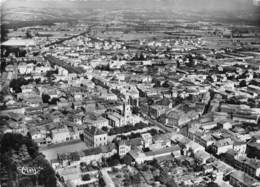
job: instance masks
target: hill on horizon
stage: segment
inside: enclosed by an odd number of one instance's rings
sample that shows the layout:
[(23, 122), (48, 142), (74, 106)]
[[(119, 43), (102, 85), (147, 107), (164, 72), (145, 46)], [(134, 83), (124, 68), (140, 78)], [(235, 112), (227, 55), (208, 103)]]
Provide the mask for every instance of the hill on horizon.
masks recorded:
[(193, 12), (199, 13), (200, 16), (212, 14), (212, 17), (216, 16), (229, 17), (231, 15), (240, 19), (244, 18), (256, 21), (259, 21), (260, 17), (259, 7), (254, 5), (253, 0), (7, 0), (1, 5), (2, 15), (2, 21), (25, 21), (32, 20), (55, 19), (68, 19), (72, 18), (76, 19), (88, 17), (96, 14), (96, 11), (101, 10), (109, 12), (115, 10), (134, 11), (138, 10), (151, 11), (156, 11), (177, 12), (182, 14), (186, 14)]

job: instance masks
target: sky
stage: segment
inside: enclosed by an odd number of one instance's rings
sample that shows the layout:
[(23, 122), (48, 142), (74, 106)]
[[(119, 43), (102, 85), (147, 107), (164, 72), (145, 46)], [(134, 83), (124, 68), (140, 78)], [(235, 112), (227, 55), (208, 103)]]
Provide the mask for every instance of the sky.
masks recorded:
[[(173, 4), (183, 4), (188, 6), (191, 5), (202, 6), (221, 7), (227, 6), (231, 8), (232, 4), (234, 6), (246, 4), (256, 5), (258, 1), (260, 4), (260, 0), (148, 0), (151, 2), (155, 2), (163, 4), (168, 4), (172, 5)], [(46, 2), (47, 1), (52, 2), (50, 1), (63, 2), (75, 2), (79, 1), (84, 2), (82, 1), (89, 2), (123, 2), (128, 4), (132, 4), (138, 1), (141, 5), (143, 1), (148, 1), (146, 0), (0, 0), (0, 3), (11, 1), (19, 1), (20, 3), (25, 2), (33, 2), (42, 1)]]
[(1, 4), (6, 1), (8, 0), (0, 0), (0, 4)]

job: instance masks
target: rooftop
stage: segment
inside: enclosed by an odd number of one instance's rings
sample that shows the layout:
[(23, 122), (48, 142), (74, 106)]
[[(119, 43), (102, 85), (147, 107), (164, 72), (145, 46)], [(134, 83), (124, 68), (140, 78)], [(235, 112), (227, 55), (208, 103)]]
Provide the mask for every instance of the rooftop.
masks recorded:
[(104, 131), (93, 126), (90, 126), (86, 128), (85, 127), (84, 132), (86, 132), (92, 135), (99, 135), (106, 134), (106, 132), (104, 132)]
[[(247, 186), (252, 186), (254, 185), (259, 187), (260, 186), (260, 182), (252, 177), (241, 171), (235, 171), (231, 173), (231, 177), (232, 177), (239, 181)], [(255, 185), (256, 184), (258, 185)]]

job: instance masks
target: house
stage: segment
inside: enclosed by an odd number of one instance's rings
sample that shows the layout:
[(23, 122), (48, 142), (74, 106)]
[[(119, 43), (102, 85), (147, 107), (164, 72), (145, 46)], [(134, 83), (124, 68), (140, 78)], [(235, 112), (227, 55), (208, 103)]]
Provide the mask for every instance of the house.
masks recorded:
[(65, 98), (61, 98), (57, 103), (57, 105), (58, 109), (69, 108), (71, 108), (71, 104), (72, 106), (71, 102), (67, 101)]
[(75, 93), (74, 92), (74, 97), (75, 101), (82, 101), (83, 97), (83, 94), (79, 92)]
[(80, 161), (82, 162), (86, 162), (88, 164), (94, 161), (97, 162), (101, 162), (102, 160), (102, 158), (106, 158), (110, 157), (115, 154), (117, 153), (117, 151), (114, 145), (115, 144), (108, 144), (108, 146), (104, 146), (96, 147), (89, 149), (84, 150), (80, 152)]
[(260, 177), (260, 160), (247, 158), (248, 157), (238, 157), (237, 160), (236, 158), (237, 168), (243, 171), (249, 175), (253, 177)]
[(141, 134), (141, 135), (143, 142), (145, 148), (148, 148), (152, 143), (152, 137), (150, 133), (143, 133), (145, 134)]
[(214, 142), (215, 141), (213, 137), (209, 134), (206, 134), (202, 136), (199, 140), (200, 140), (199, 143), (206, 148), (212, 145)]
[(164, 134), (160, 134), (153, 137), (153, 141), (151, 145), (150, 144), (149, 149), (153, 151), (163, 148), (170, 147), (171, 145), (171, 133), (166, 134), (168, 133)]
[(234, 143), (233, 148), (235, 152), (241, 154), (245, 154), (247, 145), (246, 142), (242, 142), (234, 141)]
[(19, 73), (22, 74), (29, 74), (33, 72), (35, 67), (35, 65), (31, 63), (29, 64), (24, 63), (20, 63), (17, 68), (18, 68)]
[(111, 143), (109, 145), (103, 146), (93, 148), (82, 150), (71, 152), (62, 153), (57, 155), (57, 159), (52, 159), (51, 161), (53, 168), (58, 169), (56, 168), (61, 168), (73, 166), (77, 166), (81, 163), (79, 162), (86, 162), (86, 164), (90, 164), (92, 162), (101, 162), (102, 160), (102, 158), (108, 158), (116, 154), (117, 152), (115, 145), (116, 144)]
[(83, 129), (82, 131), (83, 127), (79, 126), (72, 126), (74, 127), (70, 127), (70, 130), (69, 128), (71, 135), (71, 139), (74, 140), (80, 140), (81, 133), (82, 135), (83, 133)]
[(114, 155), (117, 154), (117, 149), (115, 144), (110, 142), (110, 143), (107, 144), (103, 146), (101, 146), (102, 156), (105, 158), (109, 158)]
[(125, 140), (124, 140), (120, 142), (119, 141), (118, 148), (118, 155), (121, 157), (125, 156), (131, 149), (131, 146), (129, 142)]
[(217, 142), (213, 143), (212, 148), (213, 152), (217, 155), (219, 155), (226, 152), (230, 149), (233, 149), (233, 141), (229, 138), (225, 138), (227, 139), (223, 139), (216, 141)]
[(132, 158), (134, 159), (137, 164), (140, 164), (145, 162), (146, 161), (146, 157), (145, 153), (142, 152), (138, 149), (132, 149), (129, 153)]
[(116, 112), (110, 112), (106, 114), (106, 118), (108, 119), (109, 123), (110, 126), (115, 127), (119, 127), (124, 125), (125, 123), (125, 121), (124, 116), (123, 116)]
[(213, 121), (214, 122), (209, 122), (201, 124), (201, 128), (202, 130), (207, 131), (212, 129), (216, 127), (217, 127), (217, 123)]
[(34, 72), (38, 74), (45, 73), (51, 69), (49, 66), (35, 66), (34, 68)]
[(116, 97), (118, 96), (112, 93), (101, 93), (103, 94), (99, 97), (104, 99), (107, 100), (115, 101), (119, 98)]
[(194, 153), (194, 157), (199, 160), (202, 164), (206, 164), (208, 160), (209, 161), (211, 157), (211, 155), (205, 151), (201, 150), (202, 151), (198, 151)]
[(101, 116), (95, 115), (96, 114), (89, 113), (89, 115), (83, 117), (83, 123), (93, 126), (95, 126), (97, 128), (101, 129), (103, 127), (109, 127), (109, 120)]
[(233, 121), (231, 120), (222, 120), (217, 123), (221, 125), (222, 125), (223, 129), (227, 129), (225, 130), (231, 129), (233, 125)]
[(13, 127), (11, 122), (9, 126), (11, 128), (13, 133), (18, 133), (23, 135), (26, 136), (28, 132), (28, 129), (26, 125), (22, 123), (14, 126)]
[(52, 143), (52, 139), (48, 136), (47, 137), (47, 133), (48, 131), (43, 127), (41, 128), (31, 128), (29, 131), (33, 140), (35, 140), (33, 141), (39, 145), (37, 146), (41, 146), (45, 145), (50, 144)]
[(127, 141), (133, 150), (134, 147), (135, 148), (142, 148), (143, 142), (142, 143), (142, 138), (140, 137), (136, 137), (138, 138), (135, 138), (127, 140)]
[(188, 137), (192, 140), (198, 143), (204, 147), (206, 148), (214, 143), (215, 140), (214, 139), (211, 135), (212, 134), (208, 134), (204, 133), (204, 131), (200, 129), (194, 128), (190, 128), (188, 131)]
[(260, 87), (258, 86), (252, 85), (248, 85), (248, 91), (255, 93), (260, 94)]
[(234, 121), (248, 123), (257, 124), (259, 120), (259, 115), (257, 114), (244, 114), (237, 113), (233, 114), (233, 119)]
[(150, 161), (157, 158), (167, 156), (173, 155), (175, 157), (179, 157), (181, 154), (181, 148), (177, 145), (178, 146), (174, 146), (162, 148), (154, 151), (144, 152), (140, 149), (136, 148), (131, 150), (129, 153), (131, 157), (135, 160), (135, 162), (139, 164), (144, 162), (146, 161)]
[(172, 156), (177, 157), (181, 156), (181, 148), (177, 145), (174, 146), (162, 148), (154, 151), (145, 152), (146, 158), (144, 159), (148, 160), (152, 160), (156, 158), (172, 155)]
[(40, 130), (33, 128), (35, 129), (30, 129), (30, 131), (29, 131), (32, 138), (32, 140), (36, 141), (40, 139), (42, 139), (46, 137), (46, 135), (44, 135)]
[(6, 66), (5, 69), (6, 72), (13, 72), (15, 69), (14, 65), (9, 64), (9, 65)]
[(241, 171), (234, 171), (230, 174), (229, 183), (234, 187), (260, 187), (260, 182), (252, 177)]
[(64, 142), (72, 140), (71, 139), (71, 134), (68, 128), (66, 127), (68, 126), (64, 126), (64, 127), (53, 129), (51, 132), (52, 139), (52, 143), (60, 143)]
[(0, 134), (12, 133), (13, 132), (11, 128), (7, 125), (2, 125), (0, 128)]
[(199, 151), (203, 151), (206, 149), (204, 147), (197, 143), (193, 141), (190, 141), (185, 144), (186, 150), (186, 151), (191, 150), (192, 150), (194, 154)]
[(51, 89), (46, 91), (48, 92), (46, 94), (50, 96), (50, 99), (57, 98), (59, 98), (60, 94), (60, 91), (56, 89)]
[(26, 73), (27, 65), (26, 63), (19, 63), (19, 65), (17, 67), (20, 74), (25, 74)]
[(98, 147), (104, 145), (108, 144), (107, 143), (107, 133), (93, 126), (91, 126), (84, 129), (84, 142), (91, 147)]
[(21, 86), (22, 92), (22, 93), (26, 93), (31, 94), (29, 93), (34, 92), (35, 88), (36, 87), (32, 84), (27, 84), (29, 85), (23, 85)]
[[(184, 111), (173, 109), (175, 110), (172, 110), (167, 113), (166, 114), (166, 118), (165, 125), (172, 128), (174, 126), (181, 126), (189, 122), (190, 120), (191, 122), (191, 115), (187, 115)], [(190, 111), (189, 114), (191, 114)]]
[(158, 105), (155, 105), (151, 106), (149, 110), (150, 114), (153, 118), (157, 118), (166, 112), (167, 107), (166, 106)]
[(63, 165), (63, 167), (68, 165), (73, 166), (73, 165), (75, 166), (79, 164), (80, 162), (80, 154), (77, 152), (71, 152), (69, 153), (62, 153), (57, 155), (57, 160), (62, 167)]
[(203, 170), (204, 174), (212, 173), (214, 170), (213, 166), (208, 164), (203, 166)]
[(258, 142), (250, 141), (247, 145), (246, 154), (247, 152), (248, 157), (252, 158), (256, 158), (260, 159), (260, 142)]

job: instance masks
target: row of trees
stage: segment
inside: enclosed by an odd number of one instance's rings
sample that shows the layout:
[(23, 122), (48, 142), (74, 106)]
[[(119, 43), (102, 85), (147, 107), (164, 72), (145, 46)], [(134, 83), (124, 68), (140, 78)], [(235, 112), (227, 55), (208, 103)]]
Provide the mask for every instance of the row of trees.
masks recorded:
[[(132, 134), (125, 136), (126, 135), (117, 136), (119, 137), (123, 140), (132, 139), (141, 137), (141, 133), (130, 133)], [(163, 132), (159, 130), (159, 131), (155, 129), (151, 129), (146, 132), (149, 133), (153, 136), (157, 135), (158, 134), (162, 133)]]
[(131, 156), (128, 154), (127, 153), (124, 157), (120, 158), (118, 154), (116, 154), (110, 157), (105, 159), (104, 157), (102, 160), (102, 162), (104, 167), (108, 167), (109, 165), (109, 167), (118, 166), (116, 165), (122, 164), (131, 165), (133, 160)]
[(148, 127), (148, 125), (144, 123), (140, 122), (141, 123), (138, 123), (134, 125), (127, 125), (125, 126), (112, 128), (109, 133), (109, 135), (112, 135), (126, 133), (132, 131), (139, 130), (137, 129), (142, 129), (146, 127)]

